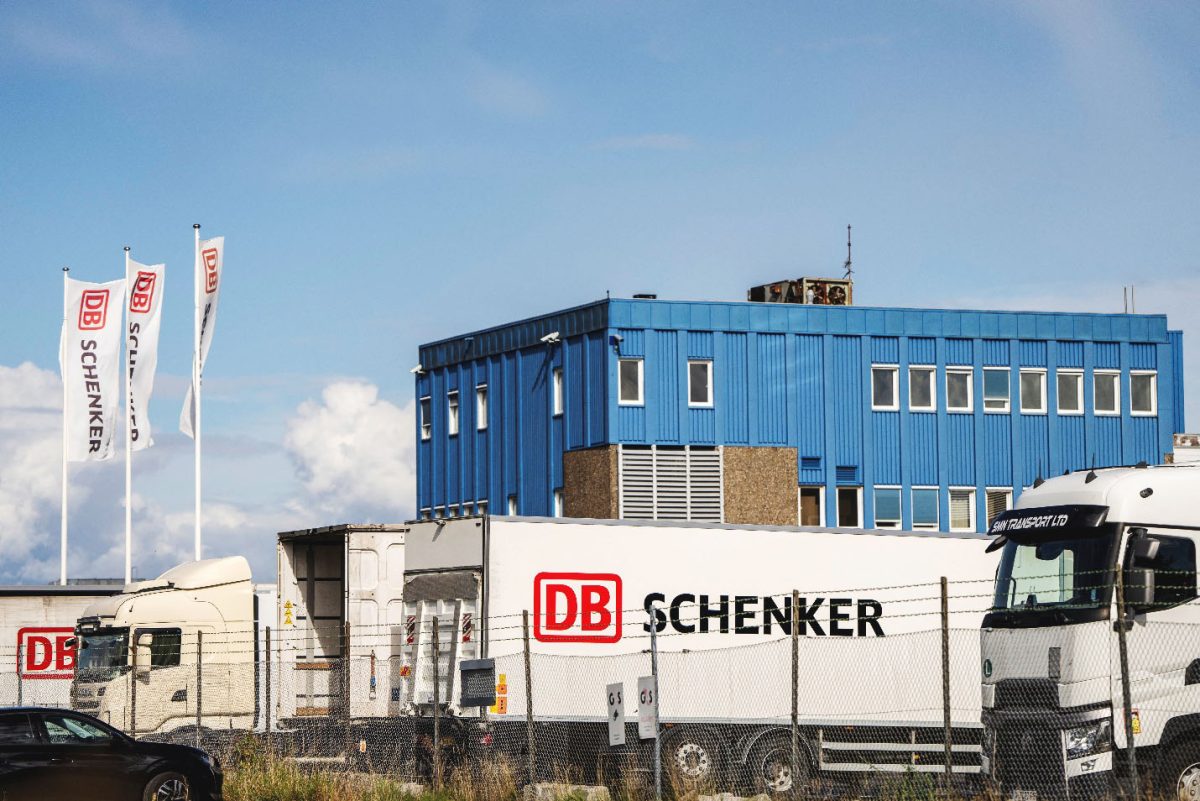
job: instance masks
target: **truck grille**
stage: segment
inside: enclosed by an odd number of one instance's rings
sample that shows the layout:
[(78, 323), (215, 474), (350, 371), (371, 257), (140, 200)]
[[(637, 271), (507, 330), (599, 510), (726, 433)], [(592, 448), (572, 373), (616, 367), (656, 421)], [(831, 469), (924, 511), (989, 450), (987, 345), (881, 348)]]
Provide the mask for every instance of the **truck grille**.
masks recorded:
[(1058, 685), (1050, 679), (1021, 678), (1019, 679), (1005, 679), (996, 683), (994, 709), (1053, 709), (1059, 707)]
[(1061, 732), (1056, 729), (1023, 724), (1003, 727), (997, 733), (994, 771), (1005, 796), (1011, 796), (1015, 790), (1036, 791), (1040, 801), (1045, 798), (1066, 798), (1065, 767), (1063, 762)]

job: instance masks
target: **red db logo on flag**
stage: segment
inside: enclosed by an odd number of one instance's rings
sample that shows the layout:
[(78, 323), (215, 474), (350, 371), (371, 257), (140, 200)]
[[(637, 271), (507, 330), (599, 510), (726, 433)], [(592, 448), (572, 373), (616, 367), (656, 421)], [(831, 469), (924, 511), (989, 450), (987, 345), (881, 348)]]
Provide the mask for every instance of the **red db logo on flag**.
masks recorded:
[(614, 574), (558, 573), (542, 573), (536, 575), (534, 581), (534, 636), (540, 642), (576, 642), (615, 643), (621, 639), (621, 609), (622, 585), (621, 578)]
[(211, 294), (217, 289), (218, 283), (218, 248), (209, 248), (201, 251), (201, 256), (205, 271), (205, 277), (206, 293)]
[(139, 271), (136, 278), (130, 296), (129, 311), (137, 313), (148, 313), (151, 309), (157, 279), (157, 275), (153, 272)]
[(74, 674), (76, 662), (76, 649), (67, 645), (67, 641), (73, 637), (73, 631), (70, 627), (54, 628), (21, 628), (17, 633), (18, 659), (17, 667), (19, 676), (24, 679), (71, 679)]
[(79, 330), (97, 330), (105, 328), (107, 309), (109, 298), (109, 290), (104, 289), (100, 290), (86, 290), (82, 292), (78, 325)]

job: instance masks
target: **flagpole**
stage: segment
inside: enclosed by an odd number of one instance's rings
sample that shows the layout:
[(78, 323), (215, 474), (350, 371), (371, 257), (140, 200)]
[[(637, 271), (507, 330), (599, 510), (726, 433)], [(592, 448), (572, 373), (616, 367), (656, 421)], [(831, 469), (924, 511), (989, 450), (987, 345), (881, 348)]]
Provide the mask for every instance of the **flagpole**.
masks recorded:
[(202, 524), (201, 485), (201, 367), (200, 363), (201, 341), (201, 275), (200, 252), (200, 224), (194, 224), (195, 249), (194, 264), (194, 299), (195, 303), (194, 318), (193, 392), (194, 396), (194, 426), (195, 516), (194, 549), (195, 560), (200, 561), (202, 550), (201, 540)]
[(60, 358), (63, 374), (62, 476), (61, 512), (60, 533), (60, 584), (65, 586), (67, 582), (68, 505), (68, 419), (67, 415), (68, 399), (65, 358), (67, 321), (69, 302), (69, 267), (63, 267), (63, 329)]
[[(132, 475), (131, 461), (132, 447), (131, 429), (133, 422), (133, 412), (131, 400), (131, 369), (128, 330), (128, 310), (129, 306), (127, 293), (126, 311), (126, 366), (124, 378), (124, 388), (126, 412), (125, 439), (125, 584), (132, 583), (132, 565), (131, 561), (132, 533), (131, 489)], [(128, 285), (130, 258), (130, 247), (124, 246), (126, 283), (128, 292), (132, 291), (132, 285)]]

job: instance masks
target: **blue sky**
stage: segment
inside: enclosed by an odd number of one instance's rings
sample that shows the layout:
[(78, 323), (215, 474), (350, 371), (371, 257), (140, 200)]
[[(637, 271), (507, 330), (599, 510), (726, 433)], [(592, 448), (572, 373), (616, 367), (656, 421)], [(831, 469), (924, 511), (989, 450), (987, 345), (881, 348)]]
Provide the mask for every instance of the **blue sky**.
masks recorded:
[[(206, 472), (213, 554), (251, 546), (256, 571), (270, 571), (273, 531), (352, 518), (397, 519), (411, 514), (411, 367), (419, 342), (601, 297), (651, 291), (668, 298), (738, 299), (748, 286), (786, 276), (836, 273), (844, 256), (845, 224), (855, 225), (856, 300), (861, 304), (1120, 311), (1122, 285), (1138, 284), (1139, 311), (1168, 313), (1189, 344), (1200, 329), (1200, 235), (1193, 210), (1200, 169), (1200, 71), (1194, 69), (1200, 7), (1186, 3), (537, 4), (177, 4), (0, 2), (0, 271), (7, 285), (0, 322), (0, 461), (8, 462), (0, 510), (20, 523), (0, 538), (0, 581), (50, 579), (57, 561), (56, 353), (63, 264), (85, 281), (119, 277), (125, 243), (141, 261), (168, 263), (160, 380), (151, 410), (158, 446), (135, 458), (139, 571), (156, 572), (190, 550), (191, 445), (174, 431), (190, 357), (191, 223), (227, 238), (226, 276), (205, 393)], [(74, 467), (72, 572), (119, 572), (121, 467), (116, 463)], [(1189, 426), (1200, 427), (1199, 345), (1187, 344)]]

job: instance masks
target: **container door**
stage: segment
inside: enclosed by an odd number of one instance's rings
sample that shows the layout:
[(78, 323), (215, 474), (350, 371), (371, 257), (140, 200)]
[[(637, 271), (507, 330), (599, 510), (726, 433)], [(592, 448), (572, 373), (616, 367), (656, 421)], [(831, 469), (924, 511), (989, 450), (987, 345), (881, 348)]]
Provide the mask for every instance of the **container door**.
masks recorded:
[(342, 681), (342, 645), (344, 598), (344, 544), (342, 540), (309, 540), (299, 539), (285, 543), (285, 554), (295, 579), (294, 588), (283, 587), (282, 627), (285, 662), (291, 666), (290, 694), (295, 698), (294, 714), (301, 717), (335, 715), (343, 713), (344, 697)]
[(392, 687), (389, 669), (394, 639), (399, 637), (399, 631), (393, 633), (391, 616), (399, 614), (402, 602), (404, 559), (404, 531), (350, 531), (347, 541), (347, 611), (350, 624), (350, 662), (348, 669), (352, 718), (386, 716)]

